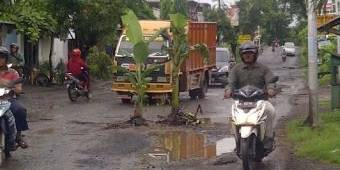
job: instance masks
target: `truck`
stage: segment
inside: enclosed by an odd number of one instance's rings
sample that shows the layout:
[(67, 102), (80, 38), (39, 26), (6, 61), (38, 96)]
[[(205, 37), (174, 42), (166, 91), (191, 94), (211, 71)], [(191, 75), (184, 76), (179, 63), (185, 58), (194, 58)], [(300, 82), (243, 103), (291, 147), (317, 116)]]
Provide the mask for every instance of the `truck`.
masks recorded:
[[(180, 78), (180, 92), (188, 91), (191, 98), (204, 98), (206, 94), (211, 70), (216, 66), (216, 40), (217, 24), (213, 22), (191, 22), (189, 21), (186, 29), (187, 31), (188, 41), (189, 45), (194, 45), (200, 43), (206, 44), (209, 49), (209, 59), (207, 64), (199, 54), (194, 52), (190, 53), (188, 58), (181, 67)], [(171, 84), (172, 78), (172, 72), (171, 59), (165, 47), (168, 47), (171, 42), (171, 38), (164, 36), (159, 36), (149, 44), (149, 54), (146, 64), (162, 63), (160, 67), (150, 75), (151, 80), (148, 84), (146, 93), (150, 99), (170, 99), (172, 88)], [(114, 61), (116, 65), (127, 69), (130, 71), (134, 71), (134, 60), (126, 54), (133, 52), (133, 46), (124, 32), (119, 39), (115, 52)], [(113, 76), (112, 91), (116, 92), (123, 103), (130, 103), (135, 92), (133, 85), (128, 80), (124, 73), (117, 71)], [(142, 30), (144, 39), (149, 39), (159, 30), (163, 28), (170, 28), (170, 21), (161, 21), (141, 20), (140, 23)]]

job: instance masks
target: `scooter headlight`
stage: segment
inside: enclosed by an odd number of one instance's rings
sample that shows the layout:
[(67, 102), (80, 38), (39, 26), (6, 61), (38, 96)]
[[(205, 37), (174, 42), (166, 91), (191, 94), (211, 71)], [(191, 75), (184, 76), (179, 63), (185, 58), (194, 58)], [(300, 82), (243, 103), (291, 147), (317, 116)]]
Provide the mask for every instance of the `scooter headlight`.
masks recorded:
[(263, 117), (264, 110), (265, 108), (263, 104), (264, 103), (259, 102), (255, 108), (249, 109), (244, 109), (237, 107), (237, 104), (233, 105), (232, 109), (233, 113), (232, 117), (235, 124), (239, 125), (240, 124), (248, 124), (255, 125), (260, 123), (261, 121), (261, 119), (265, 119), (267, 117)]

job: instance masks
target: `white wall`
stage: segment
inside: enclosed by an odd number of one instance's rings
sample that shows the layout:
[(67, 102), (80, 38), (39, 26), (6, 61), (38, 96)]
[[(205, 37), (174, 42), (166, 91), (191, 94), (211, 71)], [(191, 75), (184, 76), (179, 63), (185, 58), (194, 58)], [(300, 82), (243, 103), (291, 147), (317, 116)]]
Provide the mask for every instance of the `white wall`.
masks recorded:
[[(52, 55), (52, 61), (54, 68), (59, 62), (61, 58), (65, 64), (66, 60), (67, 62), (68, 49), (68, 45), (67, 41), (63, 41), (59, 39), (54, 39), (54, 49)], [(48, 62), (50, 49), (50, 39), (48, 38), (44, 38), (39, 40), (39, 63), (41, 64), (45, 62)]]
[(153, 9), (153, 13), (158, 20), (160, 17), (160, 9), (154, 8)]

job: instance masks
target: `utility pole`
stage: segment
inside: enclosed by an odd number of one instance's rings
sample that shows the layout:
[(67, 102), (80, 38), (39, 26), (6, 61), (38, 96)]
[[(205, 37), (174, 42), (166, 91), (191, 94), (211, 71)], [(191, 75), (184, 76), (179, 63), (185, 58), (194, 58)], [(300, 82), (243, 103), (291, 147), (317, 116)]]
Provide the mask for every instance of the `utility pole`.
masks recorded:
[(309, 96), (309, 113), (308, 117), (305, 122), (305, 124), (307, 124), (313, 127), (319, 126), (318, 125), (319, 121), (318, 110), (318, 75), (317, 54), (317, 36), (316, 15), (315, 6), (313, 2), (313, 0), (308, 0), (308, 74)]
[[(335, 0), (336, 12), (336, 16), (339, 16), (340, 15), (339, 10), (339, 3), (340, 1), (339, 0)], [(337, 54), (340, 54), (340, 37), (338, 34), (337, 39)]]
[[(219, 17), (218, 21), (221, 17), (222, 14), (223, 16), (222, 12), (223, 14), (221, 7), (221, 0), (218, 0), (218, 17)], [(222, 32), (219, 31), (218, 40), (219, 40), (218, 43), (220, 45), (222, 45), (223, 40), (223, 36)]]

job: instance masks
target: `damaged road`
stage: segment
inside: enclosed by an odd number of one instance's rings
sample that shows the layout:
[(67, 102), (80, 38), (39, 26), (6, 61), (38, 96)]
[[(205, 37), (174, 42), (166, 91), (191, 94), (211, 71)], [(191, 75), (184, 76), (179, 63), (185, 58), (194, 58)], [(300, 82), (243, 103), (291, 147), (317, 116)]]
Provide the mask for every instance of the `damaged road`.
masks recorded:
[[(101, 169), (109, 170), (116, 169), (128, 170), (137, 169), (223, 169), (242, 169), (241, 163), (232, 152), (235, 145), (230, 130), (229, 119), (232, 100), (222, 100), (224, 89), (214, 87), (209, 90), (206, 98), (198, 101), (192, 100), (184, 93), (180, 95), (184, 110), (195, 112), (198, 105), (202, 106), (203, 113), (197, 115), (203, 123), (197, 126), (186, 127), (182, 126), (176, 127), (153, 123), (157, 121), (159, 116), (166, 116), (170, 111), (170, 106), (146, 106), (144, 117), (150, 121), (149, 126), (137, 127), (128, 126), (109, 128), (112, 123), (127, 121), (134, 109), (132, 105), (121, 104), (119, 99), (110, 90), (111, 82), (95, 82), (92, 101), (82, 100), (72, 104), (67, 97), (66, 89), (62, 87), (43, 88), (33, 87), (25, 87), (25, 95), (20, 99), (29, 110), (30, 130), (24, 133), (30, 146), (27, 150), (20, 149), (13, 153), (13, 157), (1, 168), (15, 170), (40, 170)], [(277, 131), (279, 139), (284, 135), (284, 128), (281, 122), (286, 120), (292, 112), (294, 105), (290, 100), (296, 94), (306, 95), (302, 78), (302, 72), (297, 64), (297, 57), (288, 57), (286, 62), (282, 63), (279, 53), (273, 53), (267, 48), (258, 60), (272, 68), (276, 75), (280, 76), (279, 85), (282, 89), (281, 93), (272, 100), (278, 112), (276, 122), (279, 127)], [(259, 169), (277, 170), (286, 169), (290, 154), (284, 141), (279, 141), (277, 149), (259, 165)]]

